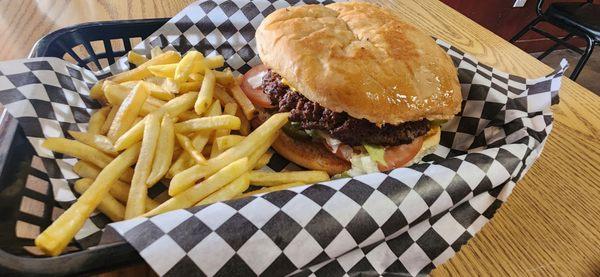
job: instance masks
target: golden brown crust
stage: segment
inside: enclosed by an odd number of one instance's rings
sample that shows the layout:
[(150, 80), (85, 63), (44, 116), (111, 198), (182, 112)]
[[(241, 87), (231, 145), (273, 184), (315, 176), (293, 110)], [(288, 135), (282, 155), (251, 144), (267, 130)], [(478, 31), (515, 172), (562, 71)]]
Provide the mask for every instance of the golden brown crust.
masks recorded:
[(372, 4), (353, 2), (331, 4), (326, 6), (309, 5), (277, 10), (264, 19), (256, 33), (258, 51), (262, 62), (284, 77), (289, 83), (310, 100), (337, 112), (345, 111), (352, 117), (366, 119), (376, 124), (389, 123), (394, 124), (422, 119), (448, 119), (460, 111), (461, 95), (456, 70), (447, 54), (428, 36), (413, 26)]
[[(336, 156), (330, 151), (323, 144), (310, 141), (295, 139), (281, 132), (279, 137), (272, 146), (278, 153), (288, 160), (301, 166), (310, 169), (327, 171), (331, 176), (347, 171), (352, 165), (347, 161)], [(423, 156), (431, 153), (439, 143), (441, 132), (439, 127), (433, 127), (424, 137), (423, 145), (415, 157), (408, 163), (404, 166), (406, 167), (420, 161)]]
[(279, 137), (272, 146), (277, 152), (288, 160), (306, 168), (316, 170), (324, 170), (328, 172), (328, 174), (333, 175), (343, 172), (350, 169), (350, 163), (336, 156), (322, 144), (291, 138), (282, 131)]

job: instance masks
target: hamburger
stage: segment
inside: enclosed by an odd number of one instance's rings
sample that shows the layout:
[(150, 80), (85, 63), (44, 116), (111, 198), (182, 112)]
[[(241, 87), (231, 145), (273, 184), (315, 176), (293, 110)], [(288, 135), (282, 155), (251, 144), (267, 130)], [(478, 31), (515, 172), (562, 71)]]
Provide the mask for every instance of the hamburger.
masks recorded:
[(377, 171), (385, 171), (412, 164), (435, 149), (440, 139), (440, 124), (460, 111), (461, 93), (456, 70), (450, 58), (428, 35), (375, 5), (355, 2), (347, 2), (325, 5), (308, 5), (276, 10), (264, 19), (256, 33), (257, 48), (262, 64), (251, 69), (242, 78), (242, 89), (260, 111), (254, 123), (258, 124), (272, 113), (290, 112), (289, 123), (272, 147), (285, 158), (301, 166), (311, 169), (324, 170), (331, 174), (346, 173), (351, 176)]

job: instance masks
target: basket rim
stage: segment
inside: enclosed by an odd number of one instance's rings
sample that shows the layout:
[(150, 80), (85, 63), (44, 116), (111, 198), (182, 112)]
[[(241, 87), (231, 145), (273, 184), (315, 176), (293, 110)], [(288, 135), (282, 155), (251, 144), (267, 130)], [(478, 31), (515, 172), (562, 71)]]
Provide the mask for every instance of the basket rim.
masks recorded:
[(171, 18), (166, 18), (161, 18), (135, 19), (116, 20), (112, 20), (96, 21), (80, 23), (71, 25), (58, 29), (47, 34), (43, 36), (34, 43), (27, 57), (27, 58), (46, 57), (44, 55), (52, 42), (56, 39), (66, 34), (71, 33), (77, 31), (81, 29), (94, 28), (101, 26), (116, 26), (126, 24), (136, 24), (159, 23), (165, 23)]
[[(44, 256), (19, 256), (0, 249), (0, 275), (22, 274), (39, 276), (68, 275), (101, 272), (108, 268), (116, 268), (143, 262), (142, 258), (130, 244), (123, 240), (99, 245), (54, 257)], [(171, 18), (150, 18), (144, 19), (112, 20), (88, 22), (71, 25), (55, 30), (45, 35), (35, 42), (26, 58), (48, 57), (46, 54), (51, 46), (66, 34), (102, 27), (113, 27), (125, 25), (164, 24)], [(6, 109), (0, 113), (0, 128), (3, 134), (3, 138), (12, 140), (18, 129), (17, 122)], [(86, 267), (70, 266), (57, 267), (52, 265), (82, 264), (86, 263)], [(124, 38), (127, 36), (118, 36), (114, 38)], [(108, 36), (102, 39), (113, 39)]]

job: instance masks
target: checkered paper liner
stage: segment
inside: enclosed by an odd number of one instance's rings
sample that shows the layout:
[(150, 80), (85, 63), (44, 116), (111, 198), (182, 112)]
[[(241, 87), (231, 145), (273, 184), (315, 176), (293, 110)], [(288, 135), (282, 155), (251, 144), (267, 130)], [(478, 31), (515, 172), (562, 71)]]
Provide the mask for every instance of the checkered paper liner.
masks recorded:
[[(424, 162), (407, 168), (343, 179), (185, 210), (175, 211), (147, 219), (135, 219), (109, 225), (108, 231), (118, 233), (133, 246), (159, 275), (302, 275), (334, 276), (346, 274), (426, 274), (449, 258), (490, 219), (538, 156), (552, 127), (552, 114), (548, 107), (558, 102), (558, 89), (567, 64), (563, 61), (559, 69), (546, 77), (527, 79), (499, 71), (481, 63), (441, 40), (436, 41), (450, 55), (458, 70), (463, 97), (462, 110), (456, 117), (443, 125), (441, 142), (435, 153), (424, 158)], [(124, 58), (100, 72), (92, 72), (55, 58), (38, 58), (0, 63), (0, 101), (19, 122), (44, 165), (56, 200), (66, 207), (76, 199), (71, 185), (78, 177), (71, 168), (75, 160), (39, 147), (46, 137), (68, 137), (67, 130), (85, 130), (91, 113), (100, 106), (89, 98), (89, 88), (99, 79), (130, 68)], [(255, 51), (254, 33), (264, 16), (279, 8), (303, 4), (310, 1), (236, 1), (199, 1), (187, 7), (133, 50), (147, 54), (153, 46), (183, 52), (194, 48), (206, 55), (223, 54), (228, 65), (241, 74), (260, 62)], [(93, 214), (75, 239), (84, 246), (94, 245), (108, 220), (102, 214)], [(276, 171), (294, 166), (276, 154), (268, 166)]]

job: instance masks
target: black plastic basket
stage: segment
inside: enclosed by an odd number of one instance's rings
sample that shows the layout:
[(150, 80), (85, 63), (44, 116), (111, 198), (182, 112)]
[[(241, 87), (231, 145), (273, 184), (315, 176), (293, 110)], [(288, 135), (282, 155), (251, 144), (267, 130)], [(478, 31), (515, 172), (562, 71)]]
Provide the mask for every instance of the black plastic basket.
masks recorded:
[[(17, 234), (17, 226), (43, 230), (50, 224), (58, 206), (54, 199), (50, 185), (31, 187), (27, 181), (29, 175), (48, 181), (43, 172), (31, 167), (34, 151), (16, 121), (4, 110), (0, 117), (0, 276), (22, 275), (41, 276), (74, 275), (100, 272), (142, 262), (141, 256), (128, 244), (123, 241), (84, 249), (75, 243), (69, 246), (69, 252), (57, 257), (46, 257), (35, 253), (34, 248), (33, 237), (22, 237)], [(136, 42), (144, 39), (164, 24), (168, 18), (155, 19), (131, 20), (87, 23), (61, 29), (49, 34), (38, 41), (28, 57), (57, 57), (72, 61), (80, 66), (93, 71), (100, 69), (126, 54)], [(24, 201), (31, 201), (37, 204), (39, 212), (34, 214), (22, 209)], [(119, 46), (123, 49), (115, 49), (115, 45)]]

